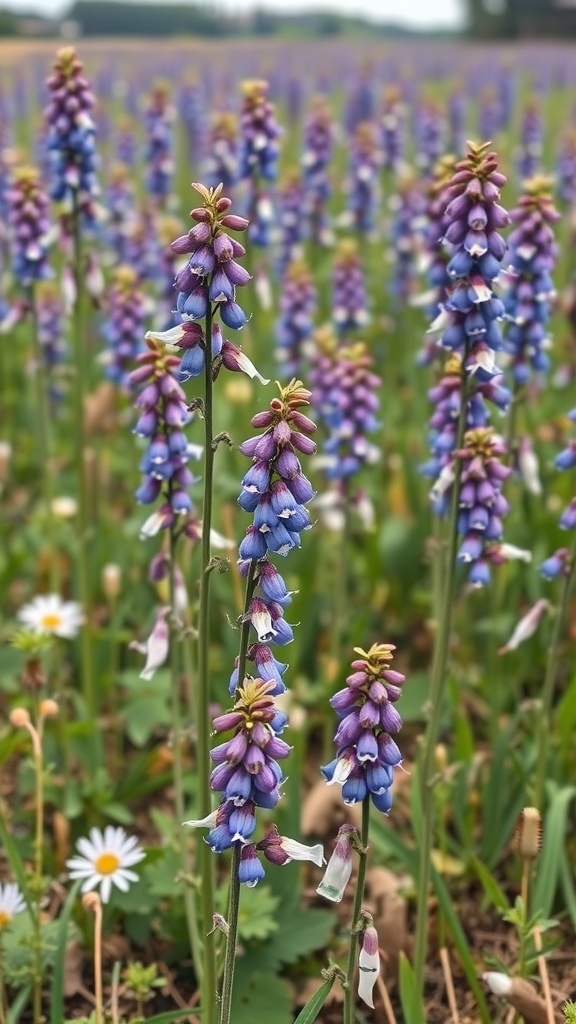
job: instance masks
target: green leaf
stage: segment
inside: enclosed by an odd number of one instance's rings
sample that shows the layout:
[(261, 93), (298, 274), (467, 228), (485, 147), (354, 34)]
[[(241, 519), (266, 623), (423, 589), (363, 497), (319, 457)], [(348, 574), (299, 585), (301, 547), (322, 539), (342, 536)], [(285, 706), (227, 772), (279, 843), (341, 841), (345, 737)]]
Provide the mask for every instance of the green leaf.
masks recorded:
[(327, 911), (310, 908), (300, 909), (297, 913), (284, 918), (280, 907), (279, 917), (281, 924), (279, 929), (271, 938), (268, 945), (283, 964), (290, 964), (305, 956), (325, 947), (334, 926), (335, 915)]
[(496, 880), (487, 867), (476, 857), (472, 855), (471, 863), (483, 887), (486, 894), (493, 905), (499, 910), (504, 911), (509, 909), (509, 903), (506, 896)]
[(412, 966), (403, 952), (401, 951), (399, 965), (399, 986), (400, 1000), (405, 1020), (410, 1022), (410, 1024), (425, 1024), (425, 1016), (424, 1009), (421, 1003), (415, 982), (414, 972)]
[(178, 1010), (165, 1012), (146, 1018), (146, 1024), (170, 1024), (174, 1021), (187, 1021), (193, 1016), (202, 1015), (203, 1011), (201, 1007), (194, 1007), (193, 1010), (187, 1011)]
[(179, 852), (166, 847), (161, 853), (160, 858), (147, 865), (143, 872), (143, 876), (148, 894), (152, 896), (181, 898), (182, 894), (182, 882), (176, 881), (176, 877), (182, 868)]
[(568, 810), (570, 802), (576, 794), (576, 789), (573, 785), (553, 791), (543, 829), (544, 840), (542, 852), (537, 861), (537, 873), (532, 898), (532, 906), (544, 916), (548, 918), (551, 914), (555, 894), (560, 880), (562, 861), (565, 849)]
[(264, 940), (277, 931), (279, 926), (278, 919), (279, 898), (272, 893), (269, 886), (259, 886), (242, 893), (238, 924), (239, 938), (244, 941), (257, 940)]
[(73, 885), (67, 897), (58, 920), (58, 928), (56, 938), (56, 949), (54, 957), (54, 970), (51, 988), (50, 1005), (50, 1024), (60, 1024), (64, 1017), (64, 973), (70, 922), (73, 907), (83, 880), (79, 879)]
[(0, 837), (10, 866), (15, 879), (18, 884), (28, 908), (30, 912), (34, 902), (29, 891), (27, 878), (19, 855), (15, 844), (5, 825), (3, 817), (0, 815)]
[(8, 1011), (7, 1020), (7, 1024), (17, 1024), (23, 1011), (28, 1003), (31, 992), (31, 985), (28, 984), (24, 986), (12, 1000)]
[(241, 962), (239, 960), (232, 999), (232, 1007), (231, 1020), (236, 1024), (254, 1024), (261, 1021), (272, 1021), (276, 1024), (293, 1024), (292, 998), (290, 988), (284, 980), (259, 971), (253, 971), (245, 976), (240, 968)]
[(293, 1024), (313, 1024), (327, 998), (330, 993), (335, 981), (335, 977), (331, 977), (324, 982), (302, 1009), (295, 1020)]
[(125, 722), (126, 733), (131, 742), (137, 747), (141, 747), (145, 745), (159, 726), (168, 726), (171, 720), (170, 711), (166, 697), (161, 694), (154, 693), (140, 695), (127, 701), (123, 710), (123, 715)]

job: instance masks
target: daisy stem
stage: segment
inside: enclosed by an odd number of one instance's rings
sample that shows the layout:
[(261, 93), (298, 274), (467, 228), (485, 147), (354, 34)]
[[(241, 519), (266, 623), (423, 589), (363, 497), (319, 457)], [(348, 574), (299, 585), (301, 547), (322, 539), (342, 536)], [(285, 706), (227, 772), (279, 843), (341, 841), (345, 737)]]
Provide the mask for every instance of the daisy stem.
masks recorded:
[[(210, 707), (209, 651), (210, 643), (210, 599), (211, 559), (210, 540), (212, 514), (214, 457), (213, 422), (212, 339), (212, 309), (209, 303), (205, 321), (204, 401), (205, 455), (199, 604), (198, 625), (198, 674), (196, 718), (197, 722), (197, 766), (199, 805), (199, 817), (206, 817), (211, 810), (210, 767), (210, 748), (209, 743), (211, 730)], [(212, 852), (206, 843), (201, 843), (199, 857), (201, 878), (202, 930), (205, 937), (202, 1003), (206, 1024), (214, 1024), (216, 1005), (217, 980), (214, 935), (210, 934), (213, 926), (214, 900), (214, 860)]]
[[(184, 779), (182, 749), (182, 725), (179, 653), (174, 619), (175, 613), (175, 572), (176, 564), (175, 559), (176, 537), (173, 525), (170, 529), (170, 573), (169, 578), (171, 617), (170, 622), (170, 663), (171, 685), (171, 706), (173, 741), (173, 774), (175, 798), (175, 808), (177, 820), (181, 825), (184, 820)], [(195, 971), (200, 984), (203, 974), (203, 962), (196, 915), (195, 896), (191, 885), (192, 865), (188, 847), (182, 832), (180, 832), (179, 850), (182, 872), (184, 876), (184, 902), (188, 933)]]
[(94, 965), (95, 987), (95, 1006), (96, 1024), (104, 1024), (103, 984), (102, 975), (102, 921), (103, 915), (101, 899), (99, 897), (94, 903), (95, 926), (94, 927)]
[(360, 918), (364, 893), (367, 862), (369, 831), (370, 796), (366, 796), (362, 802), (361, 847), (359, 854), (359, 863), (352, 914), (348, 959), (344, 992), (343, 1024), (354, 1024), (354, 993), (353, 988), (358, 942), (358, 926)]
[(220, 1024), (229, 1024), (231, 1013), (232, 991), (236, 958), (236, 944), (240, 898), (240, 885), (238, 873), (240, 864), (241, 848), (240, 842), (236, 842), (233, 847), (231, 865), (229, 901), (228, 908), (228, 921), (229, 931), (227, 936), (223, 977), (221, 995)]
[(92, 665), (93, 661), (90, 628), (91, 611), (89, 557), (89, 523), (88, 494), (84, 458), (86, 442), (84, 412), (84, 401), (87, 388), (85, 342), (83, 318), (83, 294), (81, 214), (77, 189), (73, 189), (72, 231), (73, 235), (73, 259), (74, 299), (72, 325), (76, 377), (73, 389), (74, 413), (75, 464), (78, 490), (78, 575), (79, 591), (85, 619), (80, 635), (82, 687), (86, 714), (89, 720), (94, 722), (95, 709)]
[(42, 947), (40, 905), (43, 883), (43, 857), (44, 799), (42, 743), (42, 718), (39, 719), (37, 728), (30, 721), (25, 725), (32, 739), (35, 777), (35, 832), (34, 855), (34, 911), (32, 915), (33, 919), (34, 934), (33, 1001), (33, 1018), (34, 1024), (41, 1024), (42, 1018)]
[[(445, 686), (450, 643), (454, 599), (461, 472), (462, 464), (460, 459), (456, 459), (451, 505), (447, 527), (447, 548), (444, 565), (442, 598), (440, 603), (435, 642), (429, 703), (431, 709), (420, 761), (421, 827), (422, 831), (416, 894), (417, 917), (414, 956), (415, 992), (422, 1006), (428, 930), (428, 893), (430, 881), (434, 826), (435, 803), (432, 792), (435, 770), (435, 757)], [(468, 404), (466, 381), (463, 377), (455, 450), (461, 448), (466, 427)], [(443, 557), (440, 549), (437, 557)]]
[(542, 704), (539, 728), (536, 769), (534, 806), (542, 813), (544, 801), (544, 790), (546, 779), (546, 768), (551, 728), (551, 715), (555, 684), (558, 676), (561, 640), (568, 610), (571, 591), (576, 571), (576, 534), (571, 546), (566, 575), (563, 576), (562, 585), (554, 622), (541, 698)]

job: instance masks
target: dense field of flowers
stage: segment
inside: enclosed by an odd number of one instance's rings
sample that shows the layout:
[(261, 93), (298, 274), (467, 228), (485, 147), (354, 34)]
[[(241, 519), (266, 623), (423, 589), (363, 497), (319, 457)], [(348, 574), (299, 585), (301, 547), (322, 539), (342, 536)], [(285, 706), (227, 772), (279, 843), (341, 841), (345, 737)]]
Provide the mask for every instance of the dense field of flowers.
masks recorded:
[(571, 46), (489, 48), (408, 43), (388, 48), (335, 41), (324, 44), (129, 45), (7, 51), (0, 99), (0, 1024), (201, 1020), (206, 1024), (379, 1021), (388, 1024), (562, 1024), (575, 1021), (576, 691), (572, 585), (576, 562), (576, 439), (576, 63)]

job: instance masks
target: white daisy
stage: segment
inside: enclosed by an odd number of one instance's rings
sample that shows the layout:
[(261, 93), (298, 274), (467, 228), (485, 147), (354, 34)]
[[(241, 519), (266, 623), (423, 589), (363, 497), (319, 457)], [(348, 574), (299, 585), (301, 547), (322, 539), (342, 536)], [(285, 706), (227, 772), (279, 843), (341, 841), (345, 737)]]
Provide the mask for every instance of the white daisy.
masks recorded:
[(51, 594), (37, 596), (19, 611), (17, 617), (26, 627), (38, 633), (55, 635), (59, 637), (70, 639), (76, 636), (84, 621), (84, 618), (81, 607), (77, 602), (63, 602), (59, 595)]
[(103, 832), (95, 827), (90, 830), (90, 839), (83, 837), (78, 840), (77, 849), (81, 855), (68, 859), (66, 865), (69, 870), (71, 879), (84, 879), (81, 891), (85, 893), (99, 887), (103, 903), (109, 902), (113, 884), (124, 892), (128, 891), (130, 883), (138, 880), (138, 874), (128, 869), (145, 858), (145, 852), (138, 844), (137, 837), (129, 836), (122, 827), (107, 826)]
[(0, 883), (0, 931), (9, 924), (16, 915), (22, 912), (26, 909), (26, 904), (23, 898), (20, 890), (17, 884), (12, 882), (3, 883), (5, 884)]

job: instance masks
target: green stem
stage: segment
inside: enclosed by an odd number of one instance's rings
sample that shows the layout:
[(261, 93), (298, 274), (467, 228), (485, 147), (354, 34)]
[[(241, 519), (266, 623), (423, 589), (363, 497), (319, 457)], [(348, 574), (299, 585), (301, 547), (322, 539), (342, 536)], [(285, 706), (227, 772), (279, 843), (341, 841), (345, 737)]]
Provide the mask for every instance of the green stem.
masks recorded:
[[(199, 817), (205, 818), (211, 811), (210, 763), (210, 738), (211, 730), (210, 707), (209, 651), (211, 554), (210, 541), (212, 513), (214, 460), (215, 451), (213, 439), (213, 391), (211, 350), (212, 328), (212, 310), (209, 305), (205, 325), (205, 380), (204, 399), (205, 455), (201, 560), (198, 626), (199, 642), (198, 655), (197, 706), (196, 712), (197, 728), (197, 762)], [(213, 853), (206, 843), (200, 843), (199, 864), (202, 883), (202, 926), (205, 937), (202, 1005), (206, 1024), (213, 1024), (215, 1017), (217, 980), (214, 935), (212, 931), (213, 926), (215, 874)]]
[[(416, 897), (416, 904), (418, 908), (414, 958), (415, 988), (422, 1005), (428, 928), (428, 892), (429, 888), (434, 825), (434, 799), (431, 791), (434, 781), (434, 761), (444, 694), (452, 621), (455, 585), (455, 576), (458, 535), (457, 530), (462, 462), (458, 459), (455, 466), (455, 477), (452, 487), (452, 497), (448, 528), (448, 543), (443, 581), (443, 598), (441, 602), (441, 617), (438, 621), (433, 663), (430, 697), (431, 708), (421, 760), (422, 767), (420, 780), (421, 794), (422, 829)], [(467, 390), (464, 377), (455, 449), (461, 448), (466, 427), (467, 411)]]
[(367, 856), (369, 829), (370, 797), (366, 796), (362, 803), (361, 845), (362, 850), (359, 854), (358, 876), (356, 885), (352, 915), (348, 960), (346, 974), (346, 982), (344, 988), (344, 1001), (343, 1024), (353, 1024), (354, 1016), (354, 996), (353, 987), (357, 956), (358, 938), (358, 925), (360, 918), (364, 893), (367, 862)]
[(54, 522), (52, 508), (53, 489), (52, 484), (53, 473), (50, 464), (50, 418), (46, 382), (46, 371), (38, 329), (38, 316), (35, 287), (33, 283), (28, 290), (28, 297), (30, 302), (35, 366), (37, 447), (42, 489), (42, 496), (46, 535), (46, 544), (49, 556), (49, 581), (51, 593), (59, 593), (58, 574), (58, 562), (54, 540)]
[[(228, 914), (228, 930), (226, 944), (220, 1003), (220, 1024), (229, 1024), (236, 955), (240, 893), (240, 885), (238, 875), (240, 861), (241, 845), (238, 841), (233, 847), (230, 875)], [(246, 618), (253, 595), (255, 584), (256, 561), (251, 559), (246, 583), (243, 618), (238, 660), (238, 686), (242, 686), (245, 674), (250, 628), (250, 623)]]
[(73, 389), (74, 403), (74, 448), (78, 493), (78, 571), (79, 593), (86, 621), (81, 631), (81, 667), (82, 687), (86, 712), (89, 720), (94, 721), (95, 708), (94, 699), (92, 647), (90, 629), (91, 607), (89, 558), (89, 517), (87, 484), (84, 461), (85, 443), (84, 401), (87, 389), (85, 344), (82, 309), (83, 305), (83, 294), (81, 212), (79, 206), (77, 190), (73, 190), (72, 230), (73, 234), (73, 274), (75, 290), (72, 324), (76, 378)]
[[(175, 797), (175, 808), (178, 821), (182, 824), (185, 818), (184, 807), (184, 779), (182, 749), (182, 738), (183, 732), (181, 710), (180, 671), (176, 631), (174, 626), (175, 590), (175, 556), (176, 538), (173, 526), (170, 530), (170, 574), (169, 578), (170, 592), (170, 661), (171, 683), (171, 708), (173, 739), (173, 774)], [(194, 893), (191, 887), (190, 880), (192, 866), (184, 836), (180, 832), (179, 851), (182, 873), (184, 877), (184, 904), (189, 938), (195, 971), (200, 983), (203, 975), (203, 963), (197, 922)]]
[(232, 992), (236, 959), (236, 940), (238, 928), (238, 922), (240, 899), (240, 892), (239, 871), (241, 852), (241, 847), (239, 843), (235, 843), (232, 853), (228, 915), (228, 922), (229, 930), (227, 938), (222, 986), (220, 1016), (219, 1020), (220, 1024), (229, 1024), (231, 1013)]
[(551, 714), (555, 685), (559, 668), (561, 640), (569, 604), (570, 595), (576, 571), (576, 534), (572, 542), (566, 575), (563, 578), (560, 596), (556, 611), (542, 692), (542, 706), (539, 727), (535, 789), (535, 806), (542, 813), (544, 803), (544, 790), (546, 778), (546, 766), (551, 730)]
[(516, 453), (517, 440), (516, 436), (517, 424), (517, 417), (519, 405), (523, 400), (525, 396), (524, 388), (515, 380), (513, 386), (512, 397), (510, 405), (505, 441), (507, 452), (507, 457), (509, 464), (513, 464)]
[(32, 739), (34, 759), (35, 777), (35, 832), (34, 855), (34, 883), (35, 901), (33, 918), (34, 924), (34, 966), (33, 989), (33, 1018), (34, 1024), (41, 1024), (42, 1018), (42, 943), (40, 905), (43, 885), (43, 847), (44, 813), (43, 796), (44, 792), (41, 719), (37, 728), (30, 723), (28, 728)]
[[(350, 599), (349, 586), (350, 542), (351, 525), (350, 508), (350, 493), (346, 480), (342, 486), (344, 522), (334, 562), (332, 617), (330, 644), (330, 678), (331, 694), (334, 690), (333, 681), (337, 680), (348, 631), (344, 627), (350, 615), (349, 603)], [(334, 741), (334, 724), (331, 715), (324, 715), (323, 741), (324, 763), (331, 760)]]

